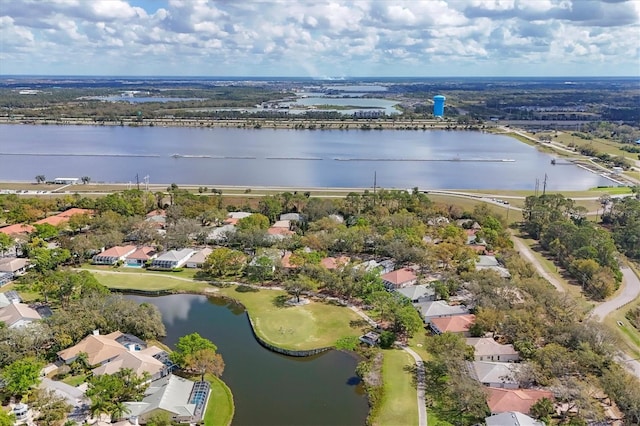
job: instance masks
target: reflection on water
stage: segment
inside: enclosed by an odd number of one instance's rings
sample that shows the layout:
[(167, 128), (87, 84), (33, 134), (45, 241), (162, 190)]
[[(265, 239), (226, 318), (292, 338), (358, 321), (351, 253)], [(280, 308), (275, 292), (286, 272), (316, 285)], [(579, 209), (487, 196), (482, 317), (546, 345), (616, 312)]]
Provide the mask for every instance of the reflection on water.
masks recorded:
[(181, 336), (195, 332), (213, 341), (224, 359), (226, 367), (222, 378), (232, 390), (236, 412), (233, 425), (262, 425), (266, 426), (307, 425), (364, 425), (368, 411), (367, 399), (362, 387), (354, 373), (358, 360), (352, 355), (344, 352), (332, 351), (311, 357), (299, 358), (283, 356), (267, 350), (258, 344), (252, 334), (246, 314), (240, 305), (221, 298), (209, 298), (199, 295), (173, 295), (156, 297), (126, 296), (131, 299), (156, 305), (162, 312), (167, 332), (164, 342), (173, 347)]

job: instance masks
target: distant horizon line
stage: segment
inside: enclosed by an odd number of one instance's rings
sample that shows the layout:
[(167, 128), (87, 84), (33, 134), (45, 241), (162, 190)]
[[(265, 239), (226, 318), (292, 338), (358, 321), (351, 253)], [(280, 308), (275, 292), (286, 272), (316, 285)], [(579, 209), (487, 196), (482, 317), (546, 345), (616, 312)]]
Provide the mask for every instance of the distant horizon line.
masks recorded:
[(0, 73), (0, 79), (15, 78), (44, 78), (48, 77), (65, 78), (125, 78), (138, 79), (142, 78), (165, 79), (240, 79), (244, 79), (248, 80), (255, 79), (286, 79), (328, 81), (343, 81), (363, 79), (371, 80), (380, 79), (403, 79), (407, 80), (432, 79), (478, 79), (482, 78), (495, 79), (591, 79), (595, 78), (616, 79), (640, 79), (640, 75), (593, 75), (587, 76), (565, 75), (533, 75), (527, 76), (507, 75), (503, 76), (493, 75), (440, 76), (395, 76), (391, 75), (383, 76), (293, 76), (248, 75), (244, 76), (220, 75), (216, 76), (196, 75), (135, 75), (115, 74), (111, 75), (91, 74), (4, 74)]

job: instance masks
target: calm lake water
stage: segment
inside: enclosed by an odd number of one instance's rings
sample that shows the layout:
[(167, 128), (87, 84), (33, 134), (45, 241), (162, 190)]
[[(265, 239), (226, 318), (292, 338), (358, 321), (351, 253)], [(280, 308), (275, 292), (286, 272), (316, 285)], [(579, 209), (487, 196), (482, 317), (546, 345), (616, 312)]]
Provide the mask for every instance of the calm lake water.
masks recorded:
[(44, 174), (48, 178), (89, 176), (95, 182), (128, 182), (149, 175), (151, 183), (197, 184), (212, 187), (217, 185), (313, 187), (372, 187), (375, 171), (378, 187), (393, 188), (454, 189), (534, 189), (537, 178), (541, 183), (547, 173), (547, 189), (577, 190), (613, 183), (606, 179), (572, 165), (551, 165), (551, 156), (507, 136), (462, 131), (288, 130), (219, 128), (171, 128), (153, 127), (0, 125), (0, 180), (33, 180), (36, 175)]
[(152, 303), (160, 309), (167, 332), (164, 342), (173, 348), (181, 336), (195, 332), (211, 340), (217, 345), (226, 365), (222, 378), (232, 391), (236, 409), (233, 425), (333, 425), (364, 425), (368, 411), (368, 404), (355, 373), (357, 359), (346, 353), (333, 351), (317, 356), (305, 358), (286, 357), (265, 349), (257, 343), (251, 331), (245, 311), (239, 306), (218, 298), (209, 298), (198, 295), (172, 295), (157, 297), (127, 296), (134, 301)]

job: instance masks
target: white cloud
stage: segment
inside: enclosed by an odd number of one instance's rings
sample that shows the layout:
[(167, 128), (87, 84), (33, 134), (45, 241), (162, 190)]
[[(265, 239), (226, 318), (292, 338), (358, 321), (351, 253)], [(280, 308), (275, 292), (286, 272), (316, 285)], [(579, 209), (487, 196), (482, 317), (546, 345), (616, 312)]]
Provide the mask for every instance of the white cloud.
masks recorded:
[[(143, 9), (123, 0), (0, 0), (0, 73), (116, 74), (122, 71), (172, 75), (306, 75), (310, 76), (359, 75), (447, 75), (502, 74), (506, 72), (532, 73), (526, 63), (535, 63), (540, 73), (572, 69), (574, 75), (611, 73), (637, 75), (640, 71), (639, 43), (640, 1), (618, 2), (570, 0), (401, 0), (390, 2), (376, 0), (246, 1), (169, 0), (161, 7)], [(83, 59), (69, 58), (70, 51)], [(607, 68), (606, 63), (616, 63), (616, 68)]]

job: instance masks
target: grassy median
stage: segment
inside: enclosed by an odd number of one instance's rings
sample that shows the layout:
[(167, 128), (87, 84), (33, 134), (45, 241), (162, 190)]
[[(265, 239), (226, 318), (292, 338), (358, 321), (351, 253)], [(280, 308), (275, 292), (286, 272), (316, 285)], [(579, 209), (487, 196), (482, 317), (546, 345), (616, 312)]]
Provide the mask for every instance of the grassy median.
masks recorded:
[(418, 421), (417, 392), (413, 382), (413, 370), (415, 363), (412, 357), (407, 353), (399, 349), (390, 349), (384, 351), (384, 358), (382, 370), (383, 380), (383, 396), (372, 422), (374, 426), (417, 425)]

